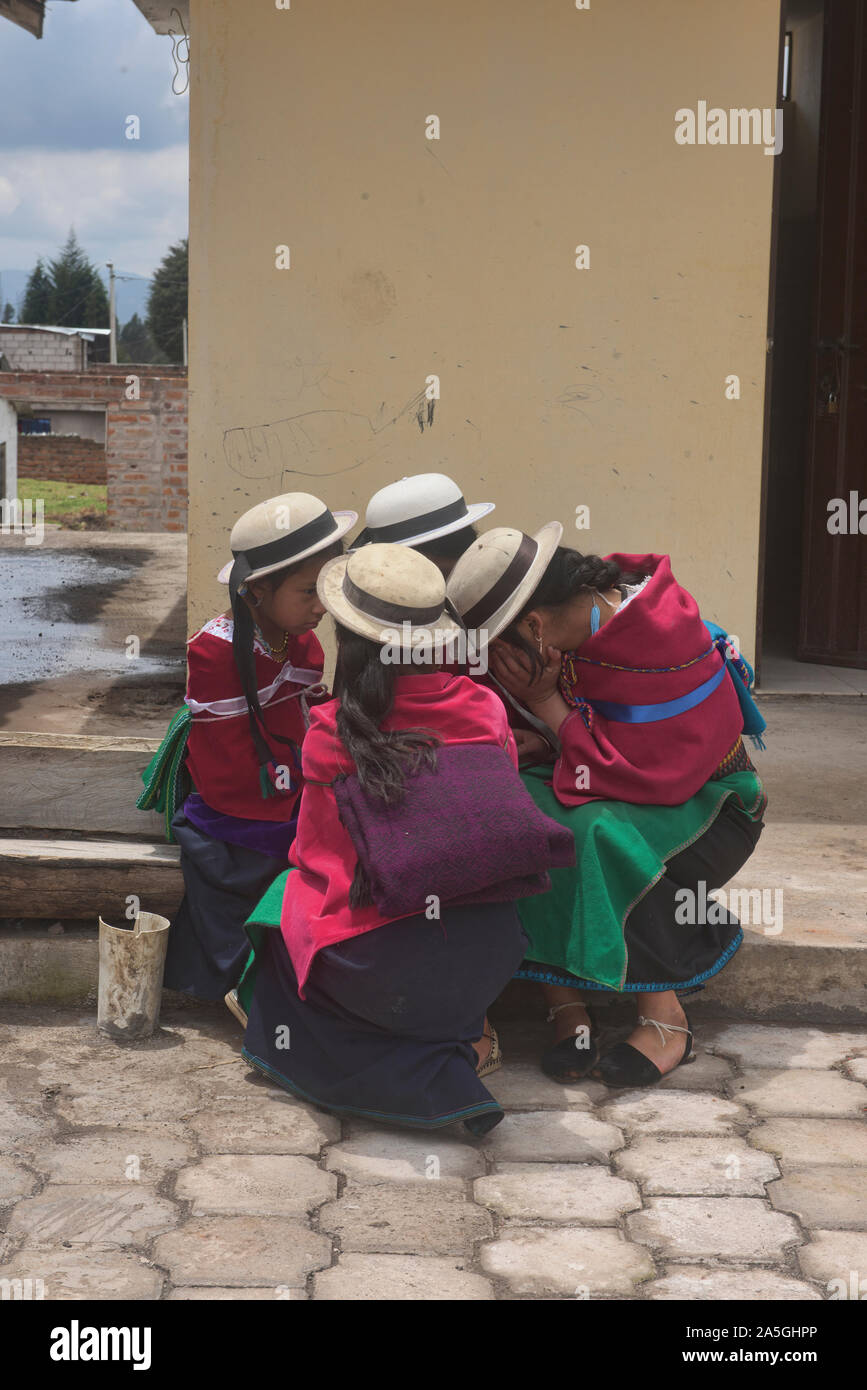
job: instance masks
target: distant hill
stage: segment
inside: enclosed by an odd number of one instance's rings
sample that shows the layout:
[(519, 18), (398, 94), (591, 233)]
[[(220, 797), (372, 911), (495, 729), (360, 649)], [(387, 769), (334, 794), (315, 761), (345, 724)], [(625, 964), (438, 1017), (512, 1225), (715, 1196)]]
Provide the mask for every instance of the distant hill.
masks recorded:
[[(116, 281), (117, 316), (120, 323), (126, 323), (136, 312), (143, 321), (146, 314), (146, 304), (150, 286), (148, 280), (136, 279), (127, 281)], [(7, 300), (15, 306), (17, 318), (26, 288), (26, 284), (31, 272), (13, 269), (1, 269), (0, 274), (0, 286), (2, 286), (2, 302), (0, 302), (0, 314)], [(108, 272), (104, 270), (99, 272), (104, 283), (108, 287)], [(124, 274), (123, 270), (118, 270), (117, 274)], [(74, 327), (79, 325), (67, 325)]]

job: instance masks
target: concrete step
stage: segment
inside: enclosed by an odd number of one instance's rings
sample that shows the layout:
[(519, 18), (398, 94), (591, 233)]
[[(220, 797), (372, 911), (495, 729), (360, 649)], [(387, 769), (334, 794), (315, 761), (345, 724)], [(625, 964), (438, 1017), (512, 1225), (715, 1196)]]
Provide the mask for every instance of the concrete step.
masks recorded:
[(181, 902), (184, 887), (178, 846), (121, 839), (65, 839), (0, 837), (0, 911), (4, 918), (81, 918), (93, 921), (100, 913), (106, 921), (125, 917), (131, 898), (137, 899), (136, 910), (156, 912), (171, 917)]
[(160, 744), (154, 738), (86, 735), (45, 732), (31, 733), (0, 730), (0, 828), (27, 834), (28, 829), (86, 833), (90, 835), (113, 834), (156, 840), (164, 836), (162, 816), (138, 810), (135, 803), (142, 790), (141, 774)]
[[(751, 895), (736, 902), (746, 935), (744, 945), (726, 969), (713, 978), (689, 1010), (760, 1020), (862, 1023), (867, 1015), (867, 881), (860, 826), (795, 822), (768, 825), (750, 862), (726, 890), (729, 902), (732, 889)], [(0, 841), (0, 886), (9, 873), (19, 885), (17, 903), (24, 904), (23, 885), (27, 884), (26, 911), (3, 914), (33, 919), (37, 906), (43, 922), (0, 928), (0, 1001), (80, 1004), (93, 1001), (97, 982), (97, 916), (113, 921), (124, 919), (127, 894), (139, 896), (142, 910), (158, 911), (172, 919), (183, 892), (177, 847), (121, 841), (6, 841)], [(503, 1016), (523, 1016), (542, 1007), (529, 1001), (536, 988), (515, 982), (508, 987), (495, 1009)], [(67, 920), (63, 934), (47, 935), (52, 916)]]

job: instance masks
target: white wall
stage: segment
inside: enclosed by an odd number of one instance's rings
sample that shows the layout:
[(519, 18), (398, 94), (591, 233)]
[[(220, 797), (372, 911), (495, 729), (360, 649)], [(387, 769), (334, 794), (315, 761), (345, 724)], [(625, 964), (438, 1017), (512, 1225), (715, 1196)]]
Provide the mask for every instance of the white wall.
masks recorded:
[(12, 403), (0, 396), (0, 443), (5, 443), (6, 447), (6, 487), (5, 496), (13, 500), (17, 495), (17, 412)]

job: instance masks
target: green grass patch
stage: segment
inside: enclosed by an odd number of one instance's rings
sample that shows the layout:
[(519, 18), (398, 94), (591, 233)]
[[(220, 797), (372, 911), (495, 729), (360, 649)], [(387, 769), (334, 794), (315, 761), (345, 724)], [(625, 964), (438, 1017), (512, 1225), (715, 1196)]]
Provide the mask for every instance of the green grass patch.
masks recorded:
[(107, 501), (107, 488), (105, 484), (90, 484), (53, 480), (18, 478), (18, 494), (20, 499), (31, 499), (34, 503), (40, 498), (44, 503), (44, 521), (72, 527), (81, 526), (86, 520), (94, 530), (105, 525)]

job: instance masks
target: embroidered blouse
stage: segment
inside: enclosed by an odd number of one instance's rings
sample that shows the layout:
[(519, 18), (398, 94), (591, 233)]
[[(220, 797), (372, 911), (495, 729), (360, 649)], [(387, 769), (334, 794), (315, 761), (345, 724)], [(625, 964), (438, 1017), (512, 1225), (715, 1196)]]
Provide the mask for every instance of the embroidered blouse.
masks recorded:
[[(257, 756), (251, 739), (247, 707), (232, 649), (233, 621), (221, 615), (207, 623), (188, 642), (187, 704), (193, 717), (187, 749), (187, 764), (197, 792), (208, 806), (227, 815), (254, 820), (290, 821), (294, 815), (302, 783), (287, 746), (272, 738), (268, 740), (277, 764), (291, 768), (293, 790), (266, 799), (262, 797)], [(321, 682), (324, 660), (322, 648), (313, 632), (290, 637), (285, 661), (275, 661), (257, 639), (253, 646), (258, 692), (267, 731), (293, 740), (300, 748), (305, 731), (299, 694)]]

